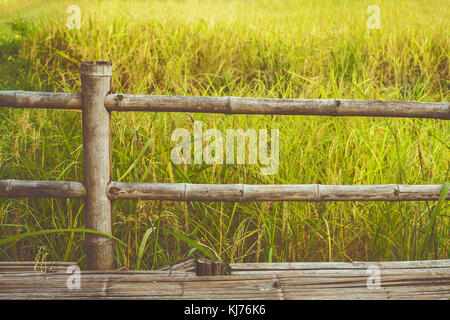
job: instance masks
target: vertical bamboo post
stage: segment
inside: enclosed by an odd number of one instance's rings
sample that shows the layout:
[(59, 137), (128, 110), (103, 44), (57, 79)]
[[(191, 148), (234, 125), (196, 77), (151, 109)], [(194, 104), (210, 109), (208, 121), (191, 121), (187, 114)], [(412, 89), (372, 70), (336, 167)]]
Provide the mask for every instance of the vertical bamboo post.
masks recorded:
[[(104, 106), (105, 97), (109, 91), (113, 65), (109, 62), (97, 61), (88, 61), (81, 64), (81, 80), (83, 103), (82, 117), (83, 135), (83, 166), (84, 184), (86, 191), (84, 206), (84, 216), (86, 228), (112, 235), (113, 230), (112, 219), (112, 205), (106, 193), (107, 186), (111, 179), (110, 122), (110, 114)], [(98, 235), (86, 233), (85, 245), (87, 257), (87, 265), (89, 270), (110, 270), (114, 268), (114, 261), (113, 257), (114, 251), (112, 239)]]

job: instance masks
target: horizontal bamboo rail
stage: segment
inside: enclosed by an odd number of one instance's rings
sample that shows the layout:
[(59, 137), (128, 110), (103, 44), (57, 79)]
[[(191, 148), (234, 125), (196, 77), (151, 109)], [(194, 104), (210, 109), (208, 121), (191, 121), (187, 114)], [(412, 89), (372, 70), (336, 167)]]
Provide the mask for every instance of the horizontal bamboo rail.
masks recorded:
[[(216, 201), (229, 202), (274, 201), (304, 201), (311, 202), (334, 201), (434, 201), (439, 199), (442, 189), (442, 185), (399, 185), (395, 184), (375, 185), (329, 185), (311, 184), (289, 185), (257, 185), (235, 184), (199, 184), (177, 183), (142, 183), (112, 182), (107, 185), (106, 194), (110, 200), (155, 200), (178, 201), (199, 201), (212, 202)], [(0, 180), (0, 197), (7, 198), (33, 197), (38, 198), (84, 198), (86, 194), (85, 186), (81, 182), (58, 181), (43, 181), (11, 180)], [(450, 200), (450, 192), (445, 199)]]
[[(450, 119), (450, 106), (448, 102), (383, 101), (375, 100), (323, 99), (280, 99), (258, 98), (224, 97), (165, 96), (153, 95), (108, 94), (103, 101), (107, 111), (134, 111), (167, 112), (219, 113), (226, 114), (262, 114), (287, 115), (349, 116), (392, 117)], [(81, 110), (83, 105), (82, 94), (36, 92), (18, 91), (0, 91), (0, 107), (64, 109)]]
[[(442, 185), (398, 185), (394, 184), (376, 185), (327, 185), (311, 184), (289, 185), (256, 185), (234, 184), (206, 184), (170, 183), (134, 183), (112, 182), (108, 185), (107, 194), (111, 200), (161, 200), (184, 201), (212, 201), (235, 202), (270, 201), (306, 201), (310, 202), (329, 201), (424, 201), (438, 200), (442, 189)], [(450, 201), (450, 192), (446, 197)]]
[(41, 198), (61, 198), (66, 199), (73, 198), (77, 198), (81, 199), (85, 197), (86, 193), (85, 187), (82, 182), (59, 181), (43, 181), (21, 180), (7, 179), (9, 180), (0, 180), (0, 198), (20, 198), (24, 197)]

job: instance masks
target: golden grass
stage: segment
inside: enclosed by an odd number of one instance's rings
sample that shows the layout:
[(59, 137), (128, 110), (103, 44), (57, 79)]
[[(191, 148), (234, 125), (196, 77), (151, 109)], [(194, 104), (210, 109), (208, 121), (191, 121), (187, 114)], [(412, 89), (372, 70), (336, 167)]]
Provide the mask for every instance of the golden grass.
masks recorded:
[[(318, 1), (76, 1), (82, 11), (81, 30), (70, 30), (64, 25), (68, 15), (65, 11), (70, 1), (18, 1), (0, 1), (0, 20), (19, 43), (17, 51), (3, 55), (0, 61), (0, 89), (80, 92), (79, 65), (82, 60), (112, 60), (114, 73), (113, 91), (140, 94), (161, 94), (303, 98), (331, 98), (449, 101), (449, 7), (446, 1), (379, 1), (382, 29), (369, 31), (366, 27), (368, 1)], [(395, 183), (412, 184), (441, 184), (448, 180), (450, 161), (450, 133), (448, 121), (401, 119), (262, 116), (242, 116), (128, 113), (113, 115), (113, 180), (121, 178), (151, 138), (147, 149), (123, 181), (219, 183), (294, 183), (361, 184)], [(226, 204), (121, 201), (114, 204), (115, 235), (129, 245), (115, 249), (118, 266), (136, 267), (139, 248), (145, 246), (140, 268), (153, 268), (199, 253), (197, 248), (161, 230), (165, 227), (208, 247), (225, 261), (314, 261), (395, 260), (449, 258), (449, 213), (447, 204), (440, 210), (436, 223), (430, 228), (434, 203), (282, 203)], [(76, 112), (29, 110), (11, 110), (1, 108), (0, 178), (82, 180), (81, 116)], [(280, 169), (275, 176), (260, 176), (259, 165), (197, 165), (177, 167), (170, 162), (171, 132), (176, 128), (193, 128), (193, 120), (201, 120), (207, 128), (280, 129)], [(32, 230), (82, 227), (82, 204), (78, 201), (40, 200), (1, 200), (0, 205), (0, 223), (25, 225)], [(18, 248), (2, 246), (0, 259), (30, 259), (37, 255), (39, 246), (46, 247), (50, 259), (84, 261), (80, 235), (61, 234), (34, 238), (17, 243)], [(147, 229), (152, 229), (147, 242), (140, 243)], [(2, 233), (13, 234), (11, 227), (0, 227)]]

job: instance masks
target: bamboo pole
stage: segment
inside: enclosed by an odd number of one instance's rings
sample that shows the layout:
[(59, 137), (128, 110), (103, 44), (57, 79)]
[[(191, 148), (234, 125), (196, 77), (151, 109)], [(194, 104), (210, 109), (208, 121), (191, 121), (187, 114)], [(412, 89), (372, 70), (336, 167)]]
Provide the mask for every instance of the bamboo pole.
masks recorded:
[[(112, 224), (112, 205), (106, 194), (106, 188), (111, 179), (110, 123), (110, 114), (104, 105), (105, 97), (110, 89), (110, 82), (112, 74), (112, 66), (110, 62), (99, 61), (95, 62), (82, 62), (81, 69), (81, 79), (83, 102), (83, 151), (84, 185), (86, 189), (84, 218), (86, 227), (98, 231), (112, 235), (113, 231)], [(89, 270), (110, 270), (114, 268), (114, 251), (112, 239), (94, 234), (86, 234), (85, 244), (87, 253), (87, 265)]]
[[(394, 184), (376, 185), (322, 185), (316, 184), (294, 185), (277, 185), (211, 184), (159, 183), (142, 183), (110, 182), (107, 187), (107, 195), (110, 200), (155, 200), (178, 201), (213, 201), (236, 202), (267, 201), (308, 201), (312, 202), (321, 201), (435, 201), (439, 199), (442, 189), (442, 185), (398, 185)], [(84, 198), (86, 194), (85, 188), (81, 182), (61, 181), (0, 180), (0, 198), (19, 198), (24, 197), (47, 198)], [(446, 196), (446, 200), (450, 200), (450, 193)]]
[(82, 183), (78, 182), (62, 181), (42, 181), (16, 180), (10, 179), (8, 180), (0, 180), (0, 197), (5, 198), (20, 198), (24, 197), (43, 198), (62, 198), (66, 199), (71, 198), (85, 198), (86, 191)]
[[(105, 107), (110, 111), (133, 111), (166, 112), (220, 113), (225, 114), (265, 114), (288, 115), (349, 116), (390, 117), (450, 119), (450, 104), (446, 102), (383, 101), (379, 100), (318, 99), (279, 99), (257, 98), (223, 97), (166, 96), (147, 95), (109, 94), (104, 100)], [(80, 94), (13, 91), (0, 91), (0, 106), (19, 108), (82, 109), (82, 98)]]
[(22, 91), (16, 90), (18, 91), (0, 91), (0, 107), (23, 108), (35, 108), (58, 109), (69, 109), (82, 110), (82, 94), (61, 93), (39, 92)]
[[(307, 201), (311, 202), (326, 201), (434, 201), (439, 199), (442, 189), (442, 185), (399, 185), (395, 184), (375, 185), (323, 185), (315, 184), (293, 185), (272, 185), (214, 184), (162, 183), (139, 183), (111, 182), (108, 186), (107, 191), (108, 197), (112, 200), (160, 200), (183, 201), (212, 201), (235, 202), (266, 201)], [(445, 198), (450, 201), (450, 192)]]
[(353, 100), (343, 99), (280, 99), (258, 98), (222, 97), (163, 96), (153, 95), (136, 95), (114, 94), (107, 97), (105, 104), (109, 110), (118, 111), (149, 111), (217, 113), (230, 114), (263, 114), (286, 115), (310, 115), (333, 116), (360, 116), (383, 117), (430, 118), (443, 119), (450, 119), (450, 108), (448, 102), (420, 102), (398, 101)]

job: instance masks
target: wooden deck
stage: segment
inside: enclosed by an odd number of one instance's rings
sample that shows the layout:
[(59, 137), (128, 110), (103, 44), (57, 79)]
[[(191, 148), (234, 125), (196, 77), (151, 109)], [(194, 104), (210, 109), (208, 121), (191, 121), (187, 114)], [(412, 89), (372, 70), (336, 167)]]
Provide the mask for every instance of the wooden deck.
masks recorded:
[[(106, 272), (84, 271), (80, 273), (80, 289), (69, 288), (74, 275), (66, 271), (75, 263), (59, 262), (51, 262), (36, 266), (34, 262), (0, 262), (0, 299), (209, 299), (256, 299), (440, 299), (450, 299), (450, 260), (394, 262), (312, 263), (260, 263), (230, 264), (230, 275), (218, 276), (196, 276), (194, 268), (193, 260), (156, 271), (136, 271), (118, 270)], [(380, 287), (370, 289), (367, 284), (370, 276), (375, 274), (378, 266), (380, 275)], [(369, 266), (377, 266), (373, 268), (368, 271)]]

